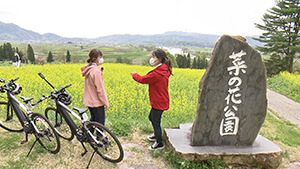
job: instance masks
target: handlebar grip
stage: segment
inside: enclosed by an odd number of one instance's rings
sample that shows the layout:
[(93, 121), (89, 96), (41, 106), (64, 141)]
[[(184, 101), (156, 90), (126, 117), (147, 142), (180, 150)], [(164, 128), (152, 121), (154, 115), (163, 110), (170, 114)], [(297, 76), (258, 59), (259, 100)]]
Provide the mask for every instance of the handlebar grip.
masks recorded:
[(45, 76), (40, 72), (37, 74), (43, 79), (45, 79)]
[(16, 78), (11, 80), (10, 82), (12, 83), (20, 78), (18, 77)]

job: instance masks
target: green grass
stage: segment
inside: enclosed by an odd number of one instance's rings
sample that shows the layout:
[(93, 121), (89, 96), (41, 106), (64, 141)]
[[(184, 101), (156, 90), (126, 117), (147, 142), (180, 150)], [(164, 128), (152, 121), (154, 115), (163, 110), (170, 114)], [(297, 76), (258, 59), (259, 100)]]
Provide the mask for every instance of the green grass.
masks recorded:
[(268, 88), (269, 88), (297, 102), (300, 102), (300, 75), (292, 74), (291, 74), (287, 72), (283, 72), (267, 80), (268, 84)]
[(277, 141), (282, 143), (287, 146), (294, 147), (299, 147), (300, 145), (300, 128), (295, 125), (290, 123), (290, 122), (283, 120), (282, 118), (278, 120), (275, 117), (268, 113), (266, 117), (265, 121), (261, 129), (261, 134), (272, 141)]
[(151, 151), (151, 155), (156, 158), (161, 157), (159, 158), (164, 158), (165, 160), (169, 165), (170, 169), (223, 169), (229, 166), (227, 165), (229, 164), (225, 164), (223, 160), (219, 159), (210, 160), (199, 162), (192, 162), (186, 161), (177, 157), (170, 151)]

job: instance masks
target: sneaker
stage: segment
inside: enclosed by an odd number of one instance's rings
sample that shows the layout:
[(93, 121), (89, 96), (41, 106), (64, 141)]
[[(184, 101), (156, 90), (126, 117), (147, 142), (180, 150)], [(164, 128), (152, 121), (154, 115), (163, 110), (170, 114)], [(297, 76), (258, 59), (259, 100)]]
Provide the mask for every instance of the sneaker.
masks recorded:
[(164, 148), (164, 145), (162, 143), (158, 143), (156, 142), (151, 146), (149, 146), (149, 150), (153, 150), (162, 149)]
[(155, 135), (153, 133), (152, 135), (148, 135), (147, 137), (149, 141), (154, 142), (156, 141)]

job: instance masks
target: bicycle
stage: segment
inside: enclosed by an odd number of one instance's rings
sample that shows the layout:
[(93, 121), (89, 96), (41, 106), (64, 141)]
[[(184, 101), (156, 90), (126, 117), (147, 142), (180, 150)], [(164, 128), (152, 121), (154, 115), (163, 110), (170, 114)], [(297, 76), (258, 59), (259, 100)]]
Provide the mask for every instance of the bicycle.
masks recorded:
[[(73, 111), (67, 106), (71, 103), (72, 99), (70, 95), (64, 90), (72, 85), (70, 84), (62, 87), (58, 90), (46, 79), (42, 73), (37, 74), (50, 85), (54, 90), (48, 96), (44, 96), (39, 100), (44, 100), (49, 98), (55, 101), (56, 108), (50, 107), (46, 108), (45, 112), (45, 116), (50, 120), (56, 129), (57, 133), (63, 138), (67, 140), (73, 140), (74, 134), (79, 142), (80, 142), (84, 149), (84, 152), (80, 155), (83, 156), (88, 152), (84, 144), (85, 143), (89, 143), (94, 151), (88, 163), (87, 168), (88, 168), (96, 151), (103, 159), (113, 163), (117, 163), (123, 160), (124, 153), (121, 144), (115, 135), (107, 128), (103, 125), (97, 122), (92, 121), (88, 121), (87, 113), (88, 108), (79, 108), (75, 107), (72, 109), (79, 113), (78, 114)], [(81, 122), (81, 124), (77, 126), (69, 114), (70, 114)]]
[[(37, 113), (31, 111), (35, 105), (40, 102), (30, 103), (33, 98), (32, 97), (28, 98), (23, 96), (19, 97), (24, 101), (25, 105), (20, 102), (15, 96), (21, 92), (22, 88), (18, 83), (13, 83), (20, 78), (10, 80), (7, 84), (4, 79), (1, 77), (0, 82), (5, 84), (2, 86), (0, 86), (0, 92), (5, 93), (6, 91), (8, 102), (1, 102), (2, 105), (6, 106), (6, 109), (2, 110), (1, 108), (1, 117), (5, 118), (5, 121), (0, 121), (0, 126), (5, 129), (9, 131), (18, 132), (25, 131), (25, 140), (22, 141), (21, 144), (28, 142), (28, 135), (33, 134), (36, 139), (28, 152), (27, 157), (28, 157), (37, 141), (41, 144), (40, 145), (48, 151), (54, 154), (58, 153), (60, 149), (60, 142), (58, 134), (55, 131), (55, 129), (49, 121), (44, 115)], [(18, 118), (13, 118), (14, 113)], [(17, 125), (18, 127), (13, 128)], [(18, 121), (20, 123), (15, 123)]]

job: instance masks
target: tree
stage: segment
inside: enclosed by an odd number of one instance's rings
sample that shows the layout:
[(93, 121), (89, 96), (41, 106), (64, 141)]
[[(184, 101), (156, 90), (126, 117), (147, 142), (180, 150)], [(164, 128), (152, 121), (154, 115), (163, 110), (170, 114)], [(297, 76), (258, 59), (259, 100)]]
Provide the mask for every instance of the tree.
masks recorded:
[(14, 58), (14, 51), (10, 43), (8, 42), (6, 43), (4, 43), (3, 46), (0, 47), (0, 60), (4, 60), (2, 61), (8, 60), (12, 61), (16, 60)]
[(275, 52), (271, 53), (270, 59), (268, 59), (265, 61), (266, 71), (267, 69), (267, 74), (269, 77), (273, 75), (279, 74), (280, 72), (285, 70), (285, 68), (284, 59), (280, 59), (282, 58), (276, 53)]
[(27, 51), (27, 56), (29, 60), (32, 64), (35, 64), (35, 58), (33, 49), (30, 44), (28, 44)]
[(192, 64), (192, 69), (197, 69), (197, 57), (194, 57)]
[(175, 55), (174, 57), (171, 53), (167, 52), (166, 53), (167, 57), (171, 60), (172, 66), (173, 67), (178, 67), (175, 57)]
[(263, 15), (263, 19), (264, 25), (260, 24), (255, 24), (260, 30), (266, 31), (258, 38), (253, 38), (259, 41), (265, 43), (264, 46), (257, 47), (257, 49), (265, 54), (270, 54), (276, 51), (276, 59), (270, 59), (268, 65), (271, 66), (276, 65), (278, 61), (283, 63), (283, 70), (288, 70), (291, 74), (293, 71), (293, 64), (295, 58), (299, 58), (300, 44), (300, 0), (279, 0), (275, 7), (274, 7), (267, 11), (270, 12)]
[(187, 64), (186, 60), (187, 60), (186, 56), (178, 54), (176, 54), (176, 61), (179, 68), (186, 68), (186, 62)]
[(49, 51), (47, 59), (47, 62), (50, 63), (54, 61), (53, 55), (52, 55), (51, 51)]
[(186, 61), (186, 65), (185, 66), (186, 68), (190, 68), (191, 66), (191, 58), (190, 53), (188, 53)]
[(69, 50), (67, 50), (66, 61), (66, 62), (70, 62), (71, 60), (71, 56)]

